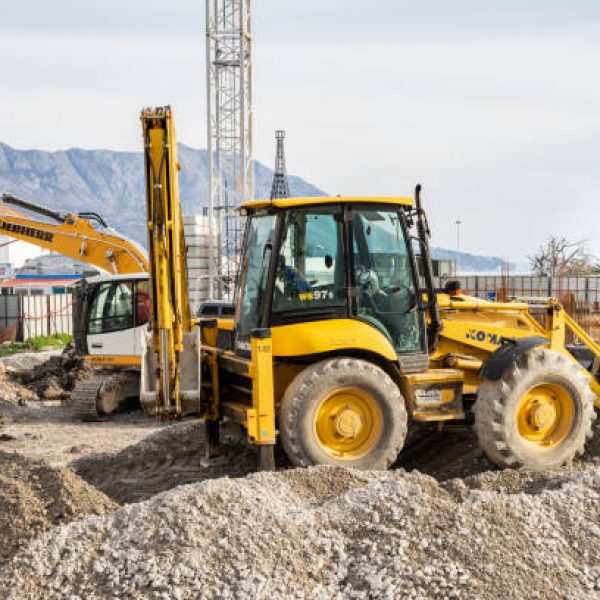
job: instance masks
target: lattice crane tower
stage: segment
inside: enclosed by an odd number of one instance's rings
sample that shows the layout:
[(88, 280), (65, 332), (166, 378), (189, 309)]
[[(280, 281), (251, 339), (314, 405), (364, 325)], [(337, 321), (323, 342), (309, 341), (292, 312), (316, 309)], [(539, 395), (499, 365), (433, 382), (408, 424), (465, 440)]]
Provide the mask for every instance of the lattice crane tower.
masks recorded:
[(285, 131), (278, 130), (275, 132), (276, 142), (276, 154), (275, 169), (271, 192), (271, 199), (282, 198), (289, 198), (291, 194), (290, 187), (287, 175), (284, 146)]
[(254, 189), (252, 125), (252, 55), (251, 0), (206, 0), (207, 125), (208, 173), (209, 194), (208, 199), (209, 237), (212, 241), (220, 234), (220, 243), (209, 243), (209, 298), (231, 297), (235, 282), (241, 239), (241, 221), (236, 210), (240, 203), (253, 197)]

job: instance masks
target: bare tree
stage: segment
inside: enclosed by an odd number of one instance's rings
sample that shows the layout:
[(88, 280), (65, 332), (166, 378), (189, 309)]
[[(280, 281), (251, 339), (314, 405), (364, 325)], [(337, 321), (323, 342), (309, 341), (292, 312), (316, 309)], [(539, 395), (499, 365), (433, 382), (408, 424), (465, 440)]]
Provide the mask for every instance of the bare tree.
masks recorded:
[(584, 240), (572, 241), (564, 237), (550, 236), (538, 249), (534, 255), (528, 257), (534, 273), (541, 276), (559, 277), (574, 276), (583, 276), (600, 273), (600, 266), (598, 258), (589, 253)]

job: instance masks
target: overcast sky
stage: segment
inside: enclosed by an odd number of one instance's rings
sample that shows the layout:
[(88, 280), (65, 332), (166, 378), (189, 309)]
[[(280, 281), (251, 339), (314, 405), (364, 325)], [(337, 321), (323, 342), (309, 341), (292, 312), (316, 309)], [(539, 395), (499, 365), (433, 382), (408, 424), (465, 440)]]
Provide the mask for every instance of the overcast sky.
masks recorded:
[[(411, 195), (415, 182), (422, 182), (435, 245), (456, 248), (456, 218), (461, 219), (461, 250), (521, 260), (551, 233), (589, 239), (590, 249), (600, 255), (600, 0), (535, 0), (254, 0), (255, 157), (271, 166), (274, 160), (274, 129), (286, 128), (288, 169), (331, 193), (379, 195)], [(84, 0), (0, 0), (0, 140), (18, 148), (60, 149), (74, 146), (87, 148), (140, 149), (139, 111), (142, 106), (168, 103), (175, 107), (179, 140), (197, 147), (205, 147), (204, 0), (109, 0), (91, 2)]]

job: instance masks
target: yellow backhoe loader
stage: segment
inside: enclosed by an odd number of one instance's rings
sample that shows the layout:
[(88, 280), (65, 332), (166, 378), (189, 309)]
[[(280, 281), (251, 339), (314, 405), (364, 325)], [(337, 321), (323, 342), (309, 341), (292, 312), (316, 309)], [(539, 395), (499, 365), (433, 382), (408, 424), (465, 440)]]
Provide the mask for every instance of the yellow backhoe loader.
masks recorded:
[[(152, 305), (152, 343), (146, 345), (142, 362), (142, 397), (144, 404), (166, 419), (192, 413), (206, 420), (208, 456), (219, 454), (219, 425), (225, 418), (245, 428), (249, 442), (258, 447), (260, 469), (274, 468), (273, 447), (279, 441), (295, 465), (333, 464), (362, 469), (389, 468), (403, 448), (409, 421), (438, 422), (463, 421), (472, 414), (479, 442), (489, 458), (500, 466), (549, 467), (565, 463), (584, 450), (599, 401), (600, 348), (553, 299), (548, 300), (543, 324), (532, 317), (527, 304), (486, 302), (461, 295), (455, 290), (434, 290), (429, 244), (429, 233), (418, 186), (414, 198), (340, 197), (303, 198), (250, 201), (240, 207), (246, 222), (234, 319), (191, 319), (187, 308), (184, 253), (177, 183), (177, 158), (172, 112), (168, 107), (143, 111)], [(570, 330), (582, 344), (576, 349), (566, 346), (565, 331)]]

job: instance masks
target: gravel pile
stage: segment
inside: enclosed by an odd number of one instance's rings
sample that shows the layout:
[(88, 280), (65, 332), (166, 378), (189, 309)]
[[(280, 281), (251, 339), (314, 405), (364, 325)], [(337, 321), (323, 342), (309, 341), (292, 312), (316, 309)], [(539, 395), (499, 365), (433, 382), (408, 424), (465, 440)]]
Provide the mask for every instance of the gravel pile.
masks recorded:
[(222, 598), (320, 597), (327, 598), (590, 598), (600, 595), (600, 467), (593, 463), (584, 468), (543, 475), (512, 471), (488, 473), (441, 484), (427, 475), (398, 471), (361, 473), (329, 467), (256, 474), (237, 480), (222, 478), (176, 488), (142, 503), (127, 505), (103, 517), (91, 517), (57, 528), (35, 540), (7, 565), (0, 581), (7, 598)]
[(0, 564), (6, 561), (32, 538), (57, 525), (79, 519), (90, 513), (103, 514), (117, 507), (115, 503), (67, 469), (51, 467), (42, 461), (28, 459), (18, 454), (4, 452), (0, 451)]

